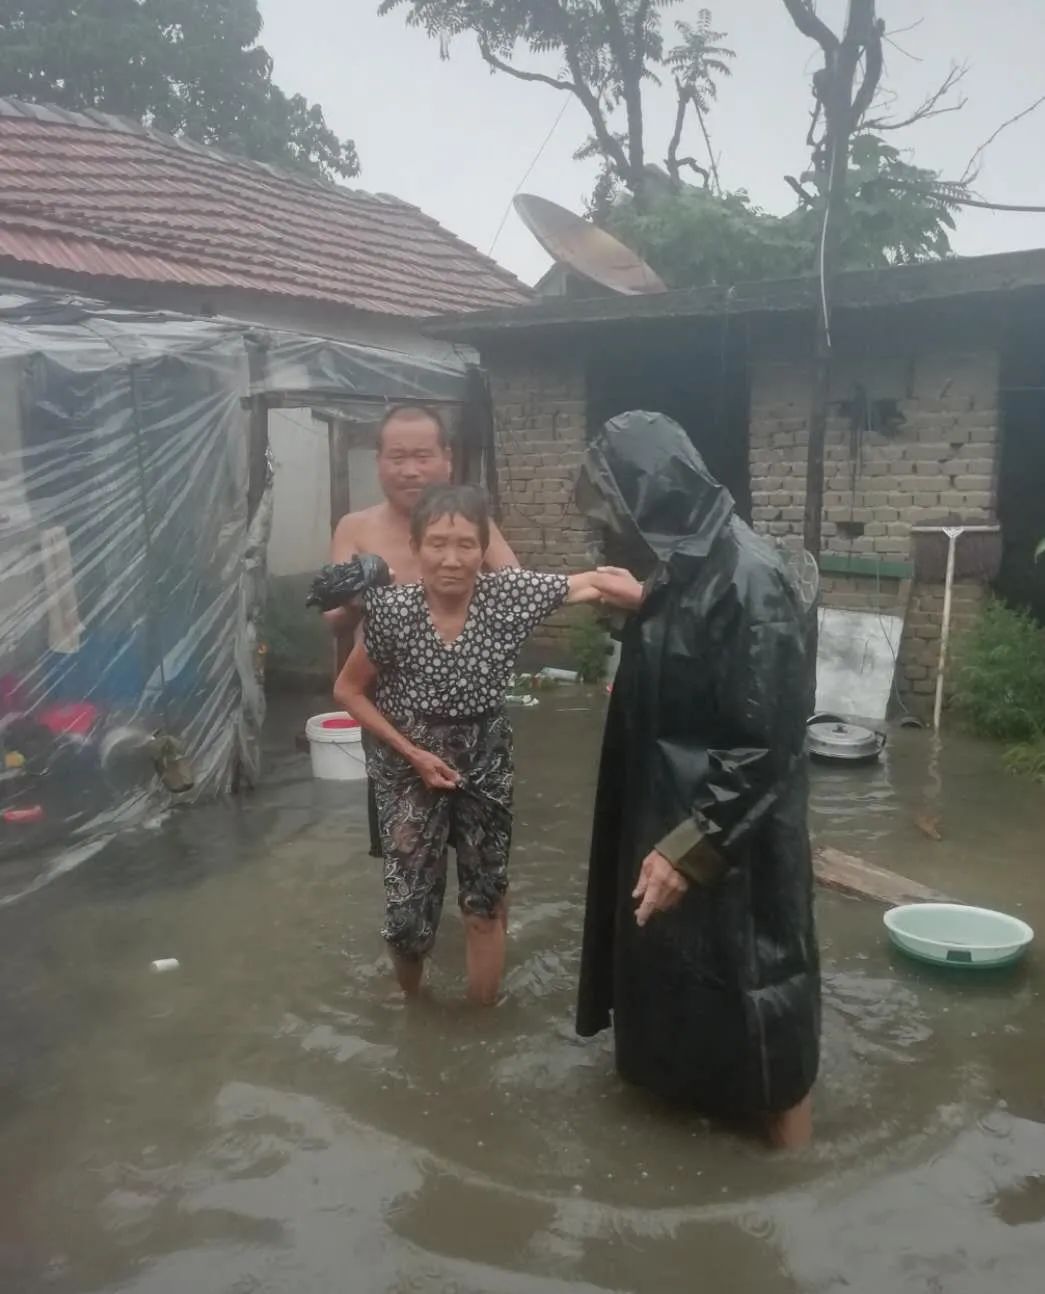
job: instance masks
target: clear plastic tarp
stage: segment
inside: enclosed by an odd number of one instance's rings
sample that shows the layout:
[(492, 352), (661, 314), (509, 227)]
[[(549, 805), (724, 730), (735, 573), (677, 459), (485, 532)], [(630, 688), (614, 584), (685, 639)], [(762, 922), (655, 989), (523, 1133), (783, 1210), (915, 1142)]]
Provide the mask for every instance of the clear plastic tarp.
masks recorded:
[(125, 310), (50, 292), (0, 286), (0, 857), (106, 832), (171, 800), (209, 797), (257, 777), (259, 736), (264, 712), (257, 633), (265, 593), (265, 548), (271, 514), (270, 490), (248, 518), (248, 396), (276, 394), (279, 399), (463, 399), (465, 370), (405, 355), (215, 320)]

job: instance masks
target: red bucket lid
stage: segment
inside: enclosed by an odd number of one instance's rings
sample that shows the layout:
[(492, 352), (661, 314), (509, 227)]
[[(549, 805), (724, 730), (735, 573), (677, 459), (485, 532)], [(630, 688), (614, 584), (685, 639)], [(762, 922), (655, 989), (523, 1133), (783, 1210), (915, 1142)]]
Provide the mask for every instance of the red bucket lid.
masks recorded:
[(3, 811), (2, 815), (3, 821), (11, 825), (33, 824), (43, 822), (45, 815), (43, 807), (37, 804), (20, 808), (9, 808)]
[(339, 730), (350, 729), (356, 729), (360, 727), (359, 722), (349, 717), (336, 717), (323, 720), (321, 725), (323, 729), (335, 729)]

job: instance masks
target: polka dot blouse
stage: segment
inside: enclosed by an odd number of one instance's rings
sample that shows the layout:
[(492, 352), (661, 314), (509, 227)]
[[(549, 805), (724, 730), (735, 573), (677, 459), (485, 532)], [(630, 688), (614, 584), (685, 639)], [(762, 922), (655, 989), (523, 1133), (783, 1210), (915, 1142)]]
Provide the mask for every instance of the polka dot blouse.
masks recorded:
[(518, 654), (530, 632), (566, 601), (569, 586), (566, 576), (516, 569), (479, 575), (464, 627), (454, 642), (446, 643), (437, 633), (420, 583), (372, 589), (365, 596), (364, 641), (368, 655), (379, 672), (375, 701), (381, 711), (393, 720), (417, 717), (465, 718), (500, 710)]

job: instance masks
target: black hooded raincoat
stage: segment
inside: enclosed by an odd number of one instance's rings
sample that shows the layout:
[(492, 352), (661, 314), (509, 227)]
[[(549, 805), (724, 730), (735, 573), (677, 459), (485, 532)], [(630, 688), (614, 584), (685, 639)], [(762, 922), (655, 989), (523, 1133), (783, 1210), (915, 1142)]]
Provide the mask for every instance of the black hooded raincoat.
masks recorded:
[[(714, 1115), (788, 1110), (810, 1092), (818, 1068), (820, 1003), (803, 751), (806, 715), (805, 614), (782, 558), (735, 515), (731, 495), (711, 477), (682, 428), (663, 415), (635, 412), (613, 419), (592, 443), (585, 470), (589, 494), (601, 500), (594, 512), (634, 551), (640, 542), (655, 568), (643, 606), (627, 623), (606, 728), (595, 811), (578, 1009), (578, 1032), (588, 1037), (613, 1023), (618, 1071), (627, 1081)], [(643, 859), (658, 845), (694, 882), (678, 906), (637, 927), (632, 894)]]

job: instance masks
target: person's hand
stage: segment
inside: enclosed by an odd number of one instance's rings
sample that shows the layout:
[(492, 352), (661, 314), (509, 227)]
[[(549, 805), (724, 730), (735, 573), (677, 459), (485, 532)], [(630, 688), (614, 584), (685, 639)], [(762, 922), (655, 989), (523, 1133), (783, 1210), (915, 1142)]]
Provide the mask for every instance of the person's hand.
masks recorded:
[(597, 568), (593, 583), (603, 601), (626, 611), (635, 611), (641, 606), (645, 595), (644, 586), (628, 571), (622, 568), (605, 566)]
[(440, 758), (431, 752), (418, 749), (411, 758), (410, 762), (424, 784), (428, 789), (450, 791), (458, 789), (460, 782), (460, 775)]
[(636, 913), (637, 924), (642, 928), (654, 913), (667, 911), (677, 905), (687, 891), (690, 883), (687, 878), (678, 872), (665, 857), (654, 850), (645, 859), (632, 897), (639, 901)]

